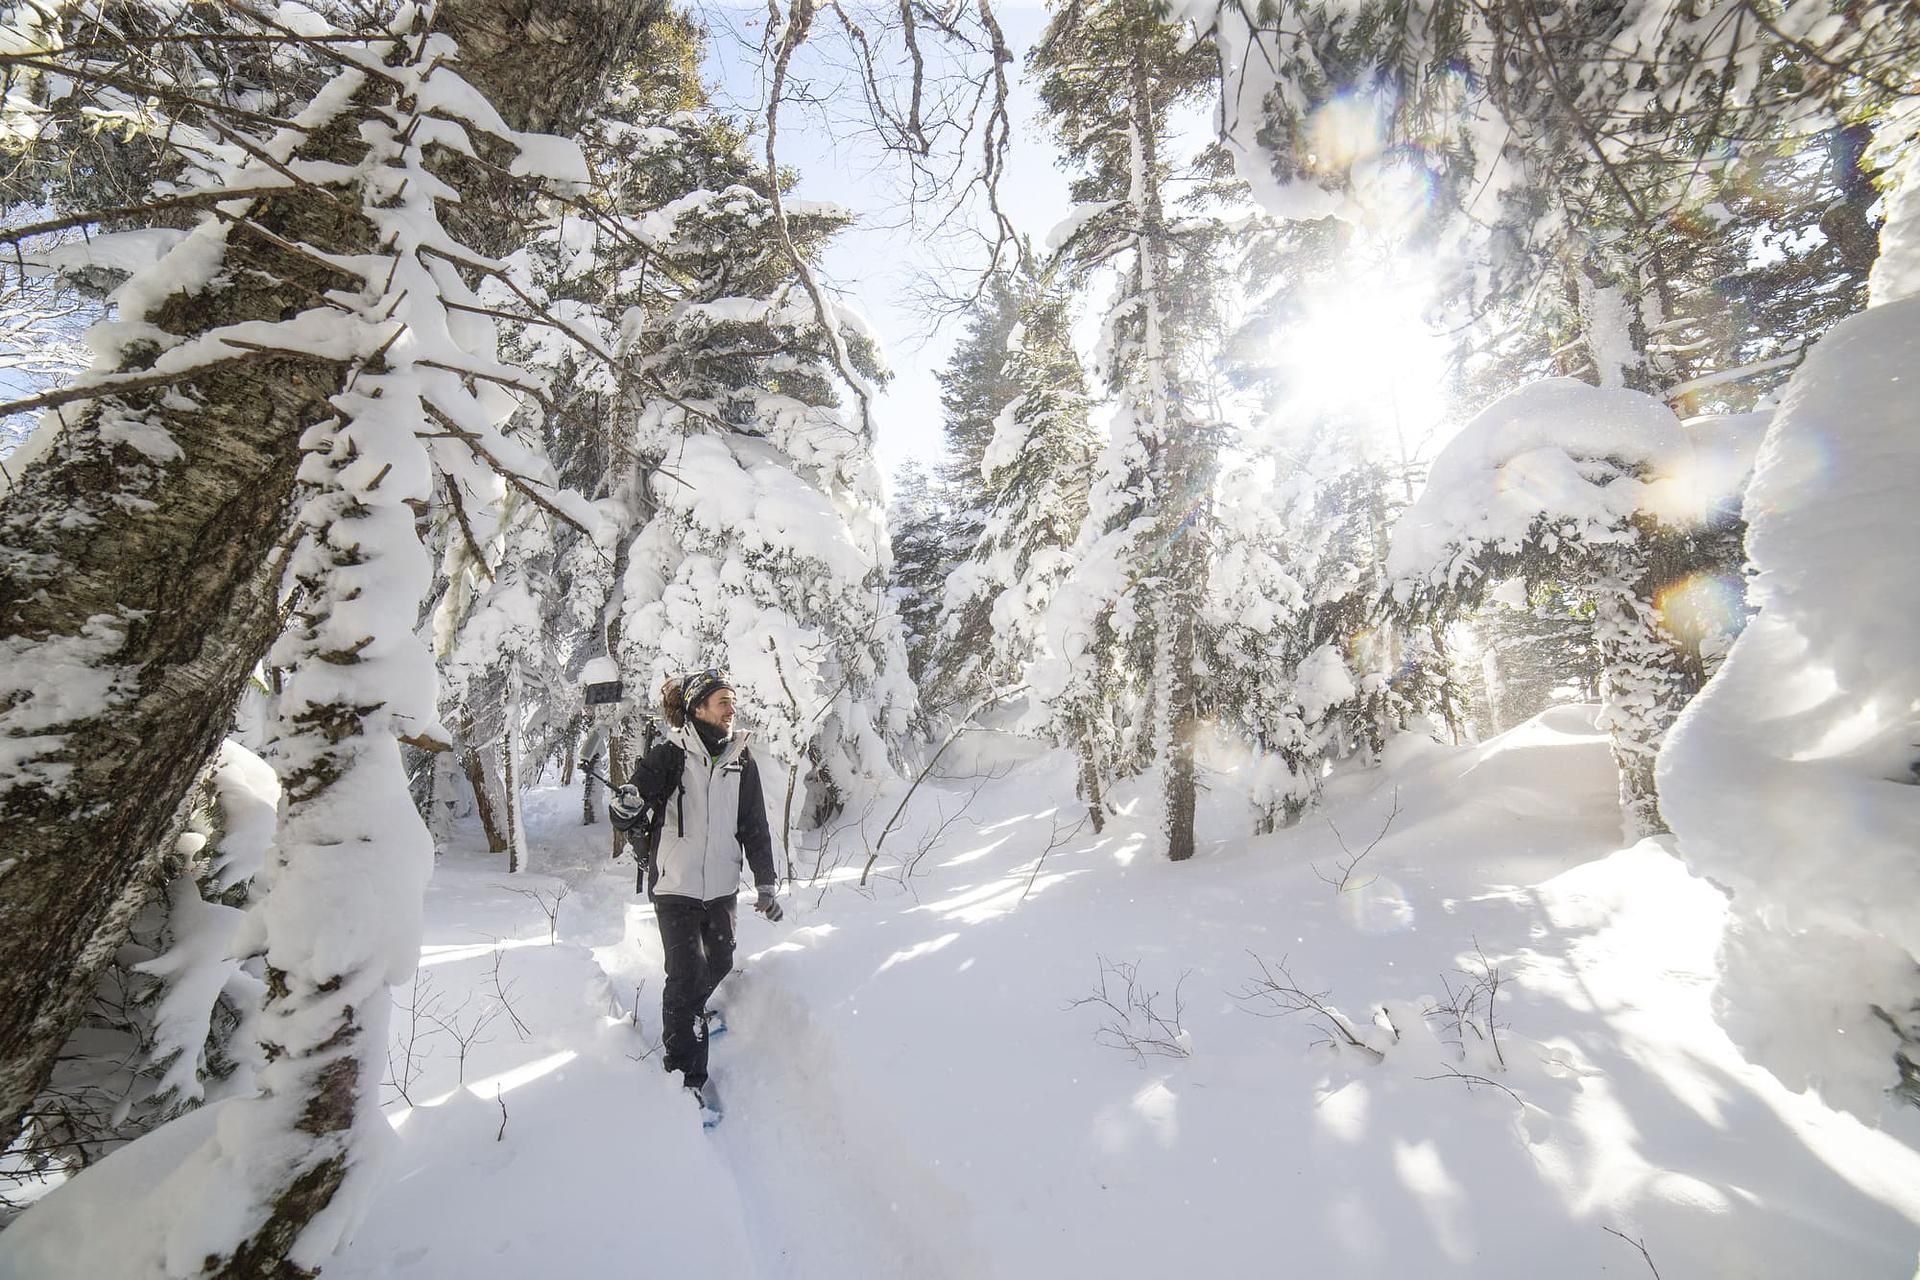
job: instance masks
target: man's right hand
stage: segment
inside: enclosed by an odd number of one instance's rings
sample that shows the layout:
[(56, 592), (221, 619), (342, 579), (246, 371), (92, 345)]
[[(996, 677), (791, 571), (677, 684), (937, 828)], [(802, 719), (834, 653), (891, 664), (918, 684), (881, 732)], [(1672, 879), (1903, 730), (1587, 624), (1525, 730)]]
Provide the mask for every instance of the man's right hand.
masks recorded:
[(638, 788), (631, 784), (620, 786), (615, 790), (609, 802), (609, 812), (622, 822), (629, 822), (641, 812), (643, 803)]

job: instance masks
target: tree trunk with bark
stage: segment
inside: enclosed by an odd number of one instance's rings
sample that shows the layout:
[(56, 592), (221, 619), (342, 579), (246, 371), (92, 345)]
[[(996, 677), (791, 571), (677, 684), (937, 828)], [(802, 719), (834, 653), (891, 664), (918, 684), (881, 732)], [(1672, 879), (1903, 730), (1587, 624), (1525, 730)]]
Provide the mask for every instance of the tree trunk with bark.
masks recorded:
[(516, 659), (509, 674), (505, 729), (501, 741), (501, 761), (502, 787), (510, 874), (525, 870), (526, 847), (523, 815), (521, 809), (522, 776), (521, 703), (521, 679)]
[(1105, 824), (1104, 801), (1097, 755), (1089, 737), (1082, 735), (1078, 743), (1078, 756), (1079, 762), (1077, 795), (1086, 806), (1089, 821), (1095, 834), (1102, 834)]
[[(224, 733), (248, 676), (284, 625), (279, 596), (303, 433), (332, 416), (345, 365), (306, 353), (238, 348), (230, 359), (66, 407), (58, 438), (25, 468), (0, 503), (0, 733), (16, 766), (0, 782), (0, 818), (9, 864), (0, 891), (0, 1140), (10, 1139), (147, 892), (153, 864), (171, 848), (184, 802)], [(374, 249), (374, 231), (347, 176), (331, 187), (291, 186), (195, 232), (173, 290), (121, 316), (185, 341), (247, 321), (280, 324), (363, 282), (295, 246), (354, 256)], [(465, 40), (458, 71), (489, 93), (509, 124), (570, 131), (660, 6), (597, 0), (454, 0), (439, 9), (440, 29)], [(271, 1223), (221, 1266), (222, 1276), (299, 1275), (284, 1253), (339, 1182), (318, 1170), (278, 1196)], [(354, 165), (366, 152), (357, 125), (393, 94), (387, 81), (371, 75), (352, 100), (299, 143), (297, 157)], [(295, 1127), (312, 1135), (326, 1131), (372, 1082), (343, 1076), (324, 1080)], [(505, 237), (516, 220), (499, 200), (479, 198), (459, 206), (480, 240), (489, 221)], [(115, 376), (153, 373), (161, 345), (140, 337), (124, 344)], [(352, 1040), (360, 1023), (345, 1009), (339, 1035)]]
[(1195, 625), (1206, 578), (1206, 558), (1201, 549), (1210, 461), (1200, 443), (1201, 431), (1179, 412), (1162, 325), (1171, 243), (1164, 220), (1157, 149), (1162, 122), (1157, 118), (1152, 74), (1143, 45), (1135, 54), (1130, 73), (1130, 121), (1135, 143), (1135, 197), (1138, 226), (1136, 282), (1144, 316), (1143, 351), (1152, 443), (1160, 559), (1151, 591), (1157, 598), (1153, 690), (1154, 756), (1162, 771), (1165, 832), (1169, 860), (1182, 861), (1193, 856), (1196, 789), (1194, 750), (1198, 716), (1193, 666), (1196, 649)]
[[(149, 871), (170, 848), (182, 803), (223, 736), (249, 674), (283, 625), (277, 597), (302, 432), (328, 417), (341, 366), (308, 355), (260, 353), (152, 389), (103, 397), (64, 410), (65, 426), (51, 448), (27, 466), (0, 506), (0, 650), (19, 674), (62, 671), (63, 700), (43, 709), (53, 690), (12, 689), (0, 731), (27, 760), (0, 798), (11, 866), (0, 889), (0, 1141), (10, 1140), (99, 975), (152, 886)], [(224, 228), (221, 269), (159, 300), (139, 318), (183, 340), (249, 320), (276, 322), (311, 307), (327, 290), (358, 287), (357, 279), (281, 248), (275, 237), (349, 255), (371, 247), (373, 229), (350, 202), (297, 188), (252, 202), (243, 222)], [(362, 149), (351, 118), (310, 138), (303, 153), (351, 163)], [(119, 371), (146, 372), (161, 352), (151, 340), (127, 347)], [(74, 692), (90, 685), (100, 696), (84, 702)]]

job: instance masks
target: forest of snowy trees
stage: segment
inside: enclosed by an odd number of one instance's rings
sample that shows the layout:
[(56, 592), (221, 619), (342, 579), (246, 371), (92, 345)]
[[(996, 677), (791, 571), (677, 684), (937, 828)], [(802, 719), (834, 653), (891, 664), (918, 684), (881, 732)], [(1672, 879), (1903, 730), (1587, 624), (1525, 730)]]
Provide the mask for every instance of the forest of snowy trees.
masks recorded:
[[(652, 692), (677, 671), (725, 666), (750, 712), (777, 857), (787, 878), (876, 857), (875, 824), (963, 734), (1005, 732), (1068, 754), (1086, 828), (1144, 817), (1152, 856), (1182, 864), (1207, 848), (1195, 813), (1232, 772), (1237, 839), (1301, 827), (1339, 780), (1383, 769), (1401, 742), (1478, 743), (1558, 705), (1595, 703), (1617, 773), (1622, 834), (1671, 839), (1687, 866), (1732, 894), (1720, 1013), (1734, 1041), (1793, 1088), (1828, 1085), (1842, 1070), (1771, 1035), (1784, 1020), (1843, 1019), (1846, 1071), (1920, 1099), (1920, 584), (1913, 569), (1920, 442), (1920, 16), (1900, 0), (1052, 0), (1030, 47), (1010, 44), (994, 0), (774, 1), (748, 23), (763, 96), (752, 111), (717, 102), (707, 66), (723, 17), (666, 1), (43, 0), (4, 7), (0, 291), (0, 1205), (30, 1223), (46, 1186), (158, 1138), (183, 1228), (151, 1275), (316, 1275), (377, 1197), (390, 996), (419, 960), (423, 893), (456, 828), (475, 823), (505, 876), (529, 867), (529, 793), (574, 785), (585, 825), (600, 821), (599, 771), (621, 782), (659, 730)], [(884, 478), (886, 350), (824, 265), (856, 212), (797, 194), (806, 176), (782, 158), (797, 109), (833, 82), (923, 217), (970, 226), (970, 255), (937, 301), (955, 338), (937, 385), (942, 454)], [(1049, 147), (1074, 206), (1059, 226), (1017, 226), (1003, 189), (1012, 147)], [(1044, 136), (1024, 138), (1009, 114), (1026, 92)]]

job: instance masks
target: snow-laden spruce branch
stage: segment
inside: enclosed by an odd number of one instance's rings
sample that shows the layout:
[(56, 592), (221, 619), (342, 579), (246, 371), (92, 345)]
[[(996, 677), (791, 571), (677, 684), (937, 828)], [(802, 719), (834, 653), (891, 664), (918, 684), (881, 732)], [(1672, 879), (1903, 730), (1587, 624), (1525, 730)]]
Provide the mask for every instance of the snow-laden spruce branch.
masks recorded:
[[(419, 896), (432, 856), (401, 767), (400, 744), (439, 744), (432, 659), (412, 630), (433, 575), (416, 527), (435, 502), (434, 474), (485, 506), (509, 490), (555, 517), (590, 524), (590, 509), (558, 487), (544, 459), (501, 429), (526, 400), (541, 400), (539, 381), (498, 357), (496, 328), (455, 263), (479, 259), (440, 226), (437, 205), (460, 195), (439, 164), (485, 135), (515, 153), (516, 190), (569, 180), (583, 165), (564, 143), (515, 131), (457, 72), (453, 41), (434, 29), (443, 9), (410, 10), (405, 31), (326, 32), (323, 72), (287, 88), (288, 109), (226, 109), (192, 39), (157, 42), (105, 72), (88, 62), (113, 42), (90, 37), (67, 75), (57, 39), (9, 80), (98, 104), (186, 158), (178, 180), (209, 195), (156, 209), (124, 198), (112, 206), (128, 217), (207, 214), (121, 289), (119, 330), (78, 399), (51, 407), (0, 508), (12, 541), (43, 524), (35, 513), (72, 459), (98, 454), (135, 501), (96, 529), (101, 545), (195, 517), (198, 500), (155, 502), (194, 481), (216, 490), (233, 472), (199, 462), (203, 424), (229, 457), (283, 449), (286, 483), (299, 480), (296, 537), (285, 535), (286, 493), (266, 474), (212, 495), (231, 521), (259, 507), (266, 527), (208, 539), (183, 526), (182, 536), (223, 556), (276, 548), (237, 569), (240, 595), (217, 602), (199, 663), (207, 690), (174, 681), (163, 663), (132, 676), (146, 628), (172, 635), (179, 604), (92, 617), (81, 638), (61, 634), (54, 612), (67, 596), (116, 582), (98, 568), (48, 577), (71, 548), (50, 537), (43, 557), (8, 556), (6, 574), (54, 583), (31, 598), (48, 623), (7, 616), (10, 677), (28, 675), (51, 658), (87, 664), (99, 705), (64, 702), (65, 722), (29, 699), (6, 699), (12, 806), (23, 793), (92, 795), (95, 748), (68, 765), (67, 733), (110, 710), (184, 778), (196, 764), (197, 734), (225, 724), (221, 679), (243, 679), (282, 618), (272, 583), (283, 567), (294, 594), (268, 661), (283, 673), (271, 754), (285, 787), (284, 821), (247, 929), (268, 962), (268, 999), (259, 1027), (270, 1056), (253, 1096), (226, 1099), (222, 1125), (179, 1163), (182, 1192), (217, 1197), (230, 1230), (193, 1254), (222, 1275), (324, 1260), (365, 1199), (368, 1144), (386, 1131), (370, 1105), (390, 983), (403, 980), (417, 958)], [(125, 864), (102, 877), (137, 886), (138, 863), (167, 839), (158, 826), (85, 841)], [(106, 751), (122, 783), (129, 769), (150, 785), (150, 803), (111, 807), (163, 821), (176, 806), (164, 770)], [(101, 896), (101, 917), (50, 930), (81, 945), (110, 934), (129, 901)], [(108, 8), (76, 4), (29, 19), (29, 41)], [(14, 1054), (8, 1026), (7, 1104), (32, 1088), (37, 1058)], [(114, 17), (173, 21), (208, 9), (171, 5), (112, 10)], [(221, 48), (310, 48), (256, 31)], [(7, 877), (10, 910), (33, 881), (28, 866)], [(231, 320), (254, 291), (271, 299), (258, 318)], [(49, 855), (69, 833), (58, 826), (32, 840)], [(244, 287), (209, 294), (223, 267)], [(227, 422), (241, 399), (258, 404), (245, 424)], [(92, 976), (81, 963), (66, 980), (82, 990)], [(162, 714), (149, 732), (143, 704)]]

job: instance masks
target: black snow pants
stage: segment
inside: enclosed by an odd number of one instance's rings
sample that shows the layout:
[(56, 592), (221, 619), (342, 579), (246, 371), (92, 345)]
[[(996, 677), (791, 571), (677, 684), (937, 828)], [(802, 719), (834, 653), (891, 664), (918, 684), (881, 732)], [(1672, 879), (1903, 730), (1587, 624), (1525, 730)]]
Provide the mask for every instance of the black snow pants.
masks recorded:
[(667, 1071), (680, 1070), (687, 1085), (704, 1085), (708, 1072), (708, 1050), (702, 1014), (710, 997), (732, 968), (735, 946), (735, 917), (737, 894), (704, 902), (675, 896), (660, 896), (653, 899), (665, 955), (666, 978), (662, 1004), (662, 1031)]

